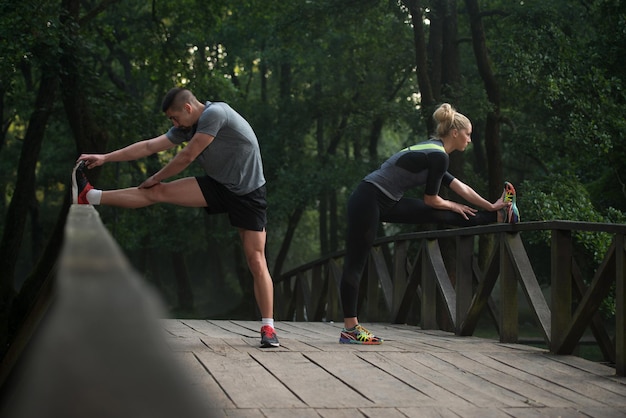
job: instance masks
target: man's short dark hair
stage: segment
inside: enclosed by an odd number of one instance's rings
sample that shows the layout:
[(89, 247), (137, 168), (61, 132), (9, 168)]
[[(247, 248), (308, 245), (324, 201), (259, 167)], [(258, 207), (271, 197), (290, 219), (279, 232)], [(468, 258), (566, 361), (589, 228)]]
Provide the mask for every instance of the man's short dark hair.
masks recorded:
[(189, 98), (193, 96), (190, 91), (183, 88), (176, 87), (169, 90), (165, 96), (162, 102), (162, 111), (164, 112), (173, 107), (175, 108), (172, 110), (180, 110), (182, 107), (185, 101), (189, 100)]

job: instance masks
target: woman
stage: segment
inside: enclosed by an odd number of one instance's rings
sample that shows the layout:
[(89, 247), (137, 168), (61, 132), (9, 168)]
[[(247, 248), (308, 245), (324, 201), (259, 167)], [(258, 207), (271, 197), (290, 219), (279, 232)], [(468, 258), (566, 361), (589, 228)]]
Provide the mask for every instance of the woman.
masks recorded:
[[(340, 343), (379, 344), (383, 341), (358, 324), (357, 305), (359, 283), (380, 222), (419, 224), (430, 223), (441, 223), (459, 226), (471, 226), (499, 222), (519, 222), (519, 214), (515, 202), (515, 189), (507, 181), (502, 197), (493, 203), (488, 202), (470, 187), (448, 173), (449, 154), (455, 151), (464, 151), (471, 141), (472, 124), (467, 117), (455, 111), (450, 104), (445, 103), (438, 107), (433, 114), (436, 125), (436, 134), (434, 138), (406, 148), (392, 156), (375, 171), (365, 177), (350, 196), (347, 209), (348, 222), (346, 242), (346, 252), (341, 283), (341, 298), (344, 315), (344, 328), (340, 335)], [(442, 183), (468, 202), (484, 210), (480, 212), (473, 207), (441, 198), (438, 194)], [(414, 187), (425, 185), (424, 199), (402, 197), (404, 192)]]

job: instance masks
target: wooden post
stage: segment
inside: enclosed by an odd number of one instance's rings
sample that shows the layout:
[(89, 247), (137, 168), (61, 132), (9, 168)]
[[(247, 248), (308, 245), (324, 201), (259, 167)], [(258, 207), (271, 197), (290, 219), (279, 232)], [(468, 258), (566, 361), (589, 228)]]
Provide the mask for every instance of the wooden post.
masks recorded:
[(324, 300), (323, 294), (324, 284), (322, 278), (322, 265), (317, 265), (313, 267), (311, 275), (311, 311), (308, 315), (308, 321), (321, 321), (320, 311), (320, 307)]
[(296, 304), (295, 307), (295, 317), (296, 321), (305, 321), (305, 311), (307, 306), (306, 293), (305, 288), (308, 286), (306, 280), (305, 274), (301, 272), (296, 275), (294, 289), (294, 295)]
[(328, 284), (328, 305), (326, 317), (326, 321), (343, 321), (343, 315), (340, 298), (340, 285), (342, 272), (341, 268), (334, 259), (330, 259), (327, 264)]
[(626, 253), (625, 255), (626, 247), (625, 242), (626, 236), (618, 233), (615, 237), (616, 247), (616, 338), (616, 374), (620, 376), (626, 376)]
[(366, 304), (367, 308), (366, 310), (367, 320), (372, 322), (380, 320), (379, 307), (379, 272), (376, 266), (376, 256), (381, 252), (380, 248), (373, 247), (370, 252), (368, 259), (367, 276), (367, 293)]
[(473, 299), (473, 271), (472, 267), (474, 247), (474, 236), (462, 236), (457, 238), (456, 271), (456, 281), (455, 285), (456, 299), (456, 327), (455, 331), (456, 335), (460, 335), (460, 329), (461, 325), (464, 321)]
[(407, 257), (409, 242), (405, 240), (403, 241), (396, 241), (394, 246), (393, 269), (393, 294), (392, 298), (391, 321), (393, 322), (396, 320), (404, 295), (407, 284)]
[(436, 280), (434, 276), (433, 267), (430, 261), (430, 252), (432, 249), (432, 240), (428, 240), (424, 248), (422, 255), (421, 285), (422, 287), (421, 312), (421, 325), (422, 329), (438, 329), (436, 304), (437, 298), (437, 293)]
[(551, 326), (550, 351), (555, 352), (560, 345), (564, 337), (563, 333), (568, 327), (571, 321), (572, 315), (572, 248), (571, 231), (567, 230), (552, 230), (551, 263), (551, 299), (552, 303), (551, 312)]
[(517, 342), (518, 336), (518, 311), (517, 288), (517, 283), (510, 255), (505, 241), (511, 239), (511, 234), (505, 233), (500, 240), (500, 313), (501, 317), (500, 324), (500, 341), (504, 343), (512, 343)]

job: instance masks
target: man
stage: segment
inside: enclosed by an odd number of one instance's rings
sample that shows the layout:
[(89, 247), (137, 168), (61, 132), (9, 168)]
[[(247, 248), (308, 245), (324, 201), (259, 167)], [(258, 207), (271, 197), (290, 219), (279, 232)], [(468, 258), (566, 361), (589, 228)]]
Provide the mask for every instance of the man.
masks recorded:
[[(190, 207), (204, 207), (208, 213), (228, 213), (231, 225), (238, 228), (247, 262), (254, 279), (254, 294), (262, 316), (261, 347), (278, 347), (279, 343), (274, 329), (273, 318), (273, 283), (267, 265), (265, 254), (266, 232), (266, 193), (262, 162), (257, 138), (249, 123), (224, 102), (199, 102), (191, 91), (181, 88), (172, 88), (163, 99), (162, 109), (174, 126), (167, 132), (157, 137), (137, 142), (126, 147), (106, 154), (80, 154), (72, 175), (74, 204), (109, 205), (128, 208), (138, 208), (161, 202)], [(91, 169), (108, 162), (133, 161), (176, 146), (184, 142), (188, 143), (164, 167), (135, 188), (104, 191), (94, 189), (85, 177), (84, 168)], [(169, 182), (163, 182), (187, 168), (193, 160), (198, 160), (206, 172), (206, 176), (184, 178)]]

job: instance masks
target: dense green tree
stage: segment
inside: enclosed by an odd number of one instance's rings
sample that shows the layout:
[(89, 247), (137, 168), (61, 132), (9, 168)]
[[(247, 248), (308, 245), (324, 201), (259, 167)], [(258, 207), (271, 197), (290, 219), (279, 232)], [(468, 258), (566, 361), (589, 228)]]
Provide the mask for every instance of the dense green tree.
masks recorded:
[[(12, 305), (17, 318), (23, 315), (43, 279), (49, 275), (62, 238), (64, 216), (69, 203), (68, 176), (78, 151), (109, 151), (164, 132), (170, 125), (159, 109), (162, 95), (174, 85), (189, 87), (203, 100), (228, 101), (251, 122), (259, 138), (264, 160), (269, 199), (268, 260), (275, 275), (319, 256), (342, 248), (346, 199), (355, 184), (386, 157), (406, 145), (425, 139), (432, 130), (432, 108), (444, 100), (453, 103), (474, 122), (473, 148), (452, 158), (451, 170), (483, 194), (495, 199), (505, 178), (518, 185), (523, 220), (573, 217), (573, 206), (586, 214), (582, 219), (622, 222), (626, 207), (624, 91), (626, 72), (619, 58), (626, 54), (626, 6), (618, 0), (599, 0), (535, 2), (499, 0), (471, 1), (430, 0), (266, 1), (243, 0), (202, 2), (195, 0), (156, 1), (2, 0), (0, 4), (0, 107), (2, 126), (0, 133), (0, 261), (0, 307), (5, 320)], [(98, 211), (135, 266), (160, 290), (176, 315), (254, 317), (254, 299), (237, 235), (224, 216), (207, 217), (202, 210), (161, 205), (133, 211), (99, 206)], [(171, 152), (140, 161), (107, 165), (88, 174), (98, 188), (134, 187), (167, 161)], [(564, 185), (585, 195), (584, 206), (577, 205), (576, 194), (559, 192)], [(415, 226), (381, 226), (382, 234), (415, 229)], [(201, 169), (193, 166), (182, 175), (197, 175)], [(602, 245), (599, 240), (589, 239), (586, 248)]]

